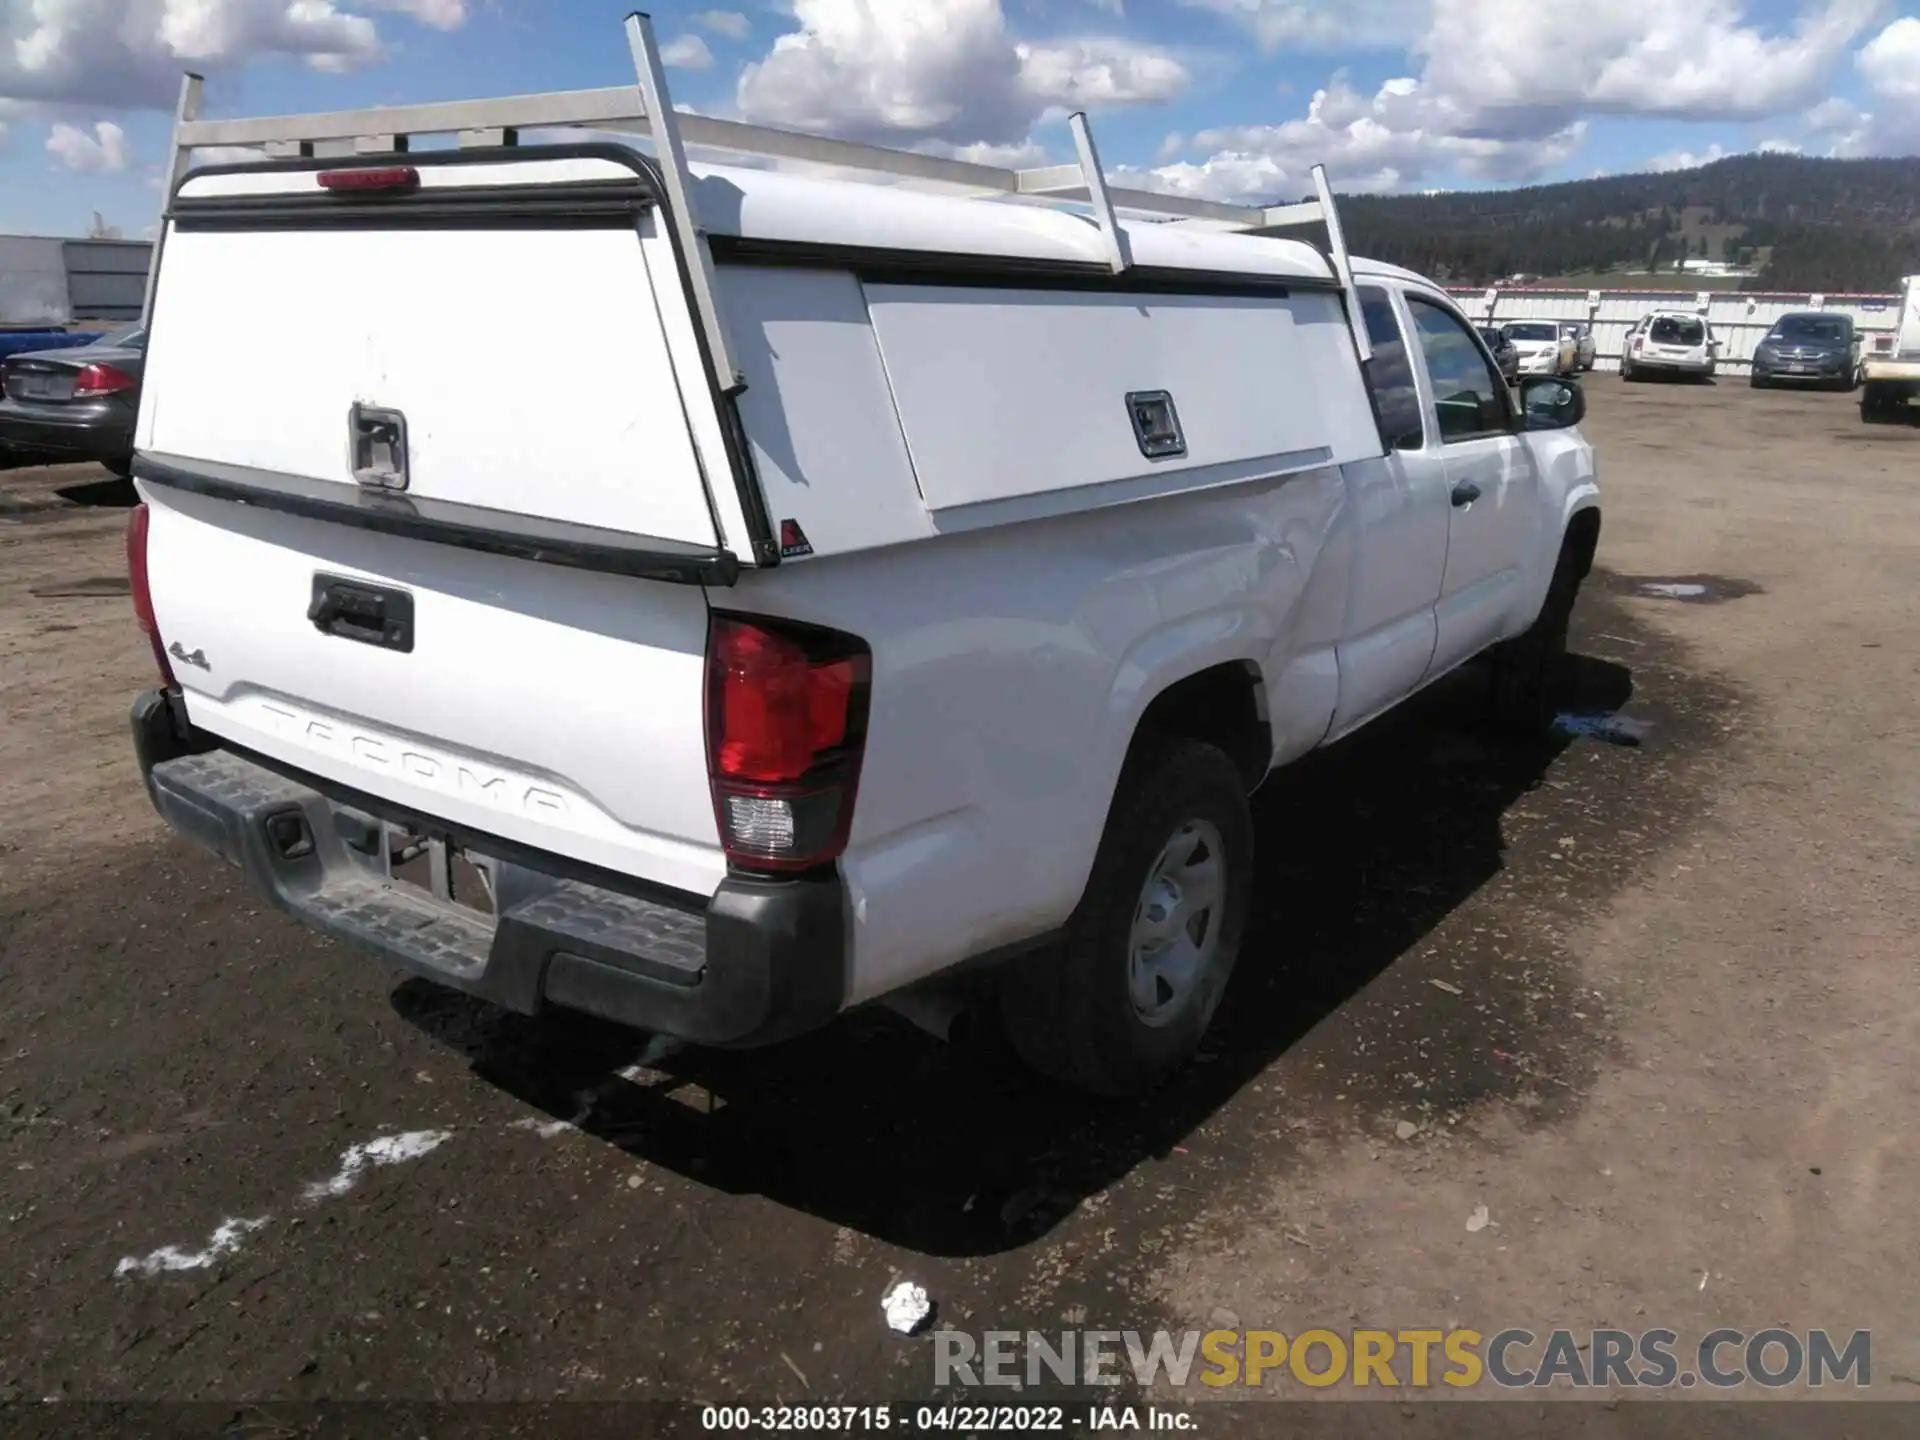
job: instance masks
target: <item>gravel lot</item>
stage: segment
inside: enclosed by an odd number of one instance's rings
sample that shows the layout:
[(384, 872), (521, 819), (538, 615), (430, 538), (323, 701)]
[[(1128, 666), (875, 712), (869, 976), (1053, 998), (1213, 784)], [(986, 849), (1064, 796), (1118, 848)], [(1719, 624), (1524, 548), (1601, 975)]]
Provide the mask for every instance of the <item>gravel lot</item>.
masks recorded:
[(949, 1049), (888, 1018), (860, 1016), (773, 1052), (646, 1059), (641, 1036), (496, 1016), (314, 936), (261, 903), (215, 860), (165, 834), (138, 784), (124, 714), (152, 669), (122, 583), (123, 497), (89, 467), (0, 472), (0, 1124), (8, 1141), (0, 1168), (0, 1397), (91, 1399), (722, 1399), (875, 1401), (924, 1391), (930, 1342), (889, 1336), (878, 1299), (896, 1273), (920, 1281), (961, 1328), (1263, 1326), (1474, 1325), (1872, 1329), (1875, 1396), (1920, 1399), (1920, 1187), (1916, 668), (1920, 663), (1920, 428), (1861, 426), (1852, 397), (1622, 382), (1603, 374), (1588, 381), (1607, 506), (1600, 561), (1575, 623), (1581, 705), (1644, 723), (1638, 746), (1585, 736), (1522, 752), (1475, 729), (1467, 677), (1268, 785), (1258, 799), (1265, 893), (1216, 1043), (1192, 1077), (1148, 1105), (1117, 1109), (1068, 1100), (1028, 1080), (987, 1036)]

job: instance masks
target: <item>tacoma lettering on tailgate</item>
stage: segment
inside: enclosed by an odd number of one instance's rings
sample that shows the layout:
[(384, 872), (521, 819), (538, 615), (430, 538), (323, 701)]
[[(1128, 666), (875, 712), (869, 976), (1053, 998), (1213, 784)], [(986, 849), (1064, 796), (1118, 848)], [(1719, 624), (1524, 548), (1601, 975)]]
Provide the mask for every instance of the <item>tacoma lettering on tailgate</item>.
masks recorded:
[(361, 768), (395, 771), (411, 782), (468, 798), (475, 798), (501, 809), (517, 808), (534, 814), (563, 815), (569, 810), (564, 795), (554, 789), (482, 767), (470, 761), (445, 757), (422, 749), (414, 743), (368, 733), (338, 721), (298, 713), (278, 702), (260, 703), (275, 732), (298, 740), (309, 747), (340, 753)]

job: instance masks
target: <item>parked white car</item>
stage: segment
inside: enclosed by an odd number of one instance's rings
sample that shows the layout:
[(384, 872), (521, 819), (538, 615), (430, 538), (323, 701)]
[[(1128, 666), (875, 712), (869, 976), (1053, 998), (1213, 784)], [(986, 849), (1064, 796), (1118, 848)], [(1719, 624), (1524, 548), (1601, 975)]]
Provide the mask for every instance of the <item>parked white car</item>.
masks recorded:
[[(1360, 727), (1475, 656), (1490, 657), (1498, 716), (1543, 727), (1576, 593), (1594, 558), (1601, 509), (1577, 384), (1537, 378), (1513, 397), (1447, 292), (1417, 274), (1356, 260), (1297, 241), (1162, 224), (1101, 226), (1061, 211), (742, 168), (697, 167), (601, 143), (272, 161), (192, 171), (174, 194), (159, 256), (129, 546), (135, 601), (161, 674), (133, 711), (141, 765), (158, 812), (304, 921), (453, 988), (523, 1012), (567, 1006), (698, 1044), (754, 1045), (806, 1030), (866, 1001), (924, 1014), (956, 976), (991, 976), (1011, 1039), (1039, 1070), (1100, 1094), (1143, 1091), (1192, 1055), (1223, 997), (1261, 875), (1247, 798), (1270, 772)], [(500, 313), (543, 316), (593, 339), (556, 389), (475, 383)], [(231, 337), (268, 313), (303, 340), (270, 367), (233, 366)], [(406, 110), (365, 115), (368, 132), (406, 127)], [(217, 121), (175, 139), (220, 144)]]
[(1721, 344), (1702, 315), (1681, 310), (1655, 310), (1642, 317), (1628, 332), (1623, 342), (1620, 370), (1622, 380), (1641, 379), (1660, 374), (1703, 380), (1713, 377)]
[(1571, 336), (1555, 321), (1514, 321), (1502, 323), (1502, 327), (1519, 354), (1519, 375), (1570, 375), (1576, 370), (1577, 348)]

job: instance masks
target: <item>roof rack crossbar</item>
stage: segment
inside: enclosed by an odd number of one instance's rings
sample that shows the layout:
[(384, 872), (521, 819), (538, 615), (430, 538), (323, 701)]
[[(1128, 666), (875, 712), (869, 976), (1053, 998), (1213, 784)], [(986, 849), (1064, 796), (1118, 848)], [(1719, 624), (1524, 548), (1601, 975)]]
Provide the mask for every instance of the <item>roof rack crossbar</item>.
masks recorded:
[(717, 383), (727, 392), (739, 388), (739, 379), (715, 300), (704, 232), (692, 209), (687, 150), (795, 162), (956, 189), (969, 197), (1090, 207), (1106, 241), (1109, 263), (1122, 270), (1130, 263), (1117, 216), (1124, 213), (1222, 231), (1268, 234), (1295, 227), (1325, 225), (1333, 269), (1349, 298), (1348, 317), (1363, 358), (1371, 352), (1357, 306), (1351, 301), (1352, 271), (1335, 204), (1322, 167), (1314, 167), (1315, 198), (1300, 203), (1274, 206), (1243, 205), (1107, 184), (1084, 114), (1071, 117), (1078, 163), (1016, 169), (674, 111), (649, 17), (635, 13), (626, 23), (638, 85), (301, 115), (207, 120), (199, 119), (200, 81), (187, 76), (176, 116), (169, 201), (197, 148), (249, 147), (281, 154), (367, 153), (366, 147), (405, 148), (414, 137), (447, 135), (464, 145), (518, 143), (529, 131), (577, 129), (651, 136), (669, 184), (682, 248), (687, 251)]

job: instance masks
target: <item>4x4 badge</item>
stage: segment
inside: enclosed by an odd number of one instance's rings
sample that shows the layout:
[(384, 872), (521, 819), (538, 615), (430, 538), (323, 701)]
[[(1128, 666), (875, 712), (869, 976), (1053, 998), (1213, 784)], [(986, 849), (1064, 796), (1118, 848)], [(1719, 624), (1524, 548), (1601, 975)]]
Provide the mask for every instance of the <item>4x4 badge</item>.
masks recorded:
[(210, 672), (210, 665), (202, 650), (196, 648), (189, 653), (179, 641), (174, 641), (167, 651), (175, 660)]

